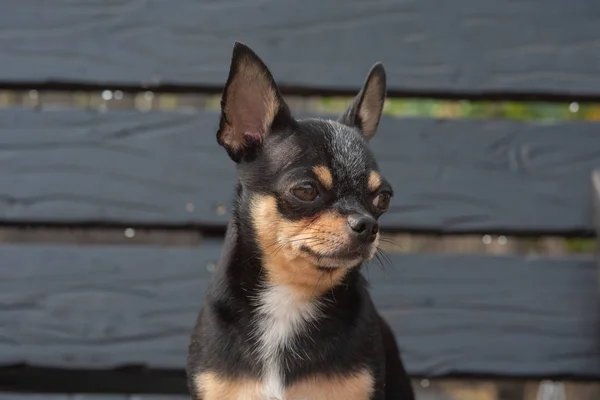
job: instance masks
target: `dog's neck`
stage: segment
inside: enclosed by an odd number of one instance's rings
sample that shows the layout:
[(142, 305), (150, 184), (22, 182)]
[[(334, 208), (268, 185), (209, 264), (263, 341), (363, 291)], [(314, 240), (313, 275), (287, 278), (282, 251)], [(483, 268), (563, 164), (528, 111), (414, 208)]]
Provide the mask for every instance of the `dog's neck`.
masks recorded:
[[(261, 255), (261, 250), (257, 242), (252, 222), (247, 218), (241, 217), (247, 214), (247, 210), (242, 207), (248, 206), (248, 200), (238, 183), (237, 193), (238, 199), (234, 203), (232, 211), (232, 217), (228, 225), (223, 250), (217, 271), (218, 280), (222, 284), (216, 286), (219, 290), (219, 298), (224, 296), (236, 299), (245, 303), (251, 303), (263, 293), (268, 288), (274, 289), (278, 294), (287, 291), (285, 285), (275, 285), (268, 280)], [(339, 284), (329, 290), (314, 297), (314, 301), (322, 303), (336, 303), (340, 308), (349, 301), (348, 297), (355, 293), (357, 286), (366, 284), (360, 273), (358, 268), (351, 269)], [(274, 288), (277, 286), (285, 287)]]
[[(274, 284), (268, 280), (262, 264), (262, 258), (251, 220), (244, 218), (248, 210), (241, 209), (250, 202), (242, 197), (236, 202), (232, 211), (233, 215), (228, 225), (223, 252), (213, 284), (210, 286), (209, 299), (215, 315), (223, 325), (240, 335), (249, 347), (261, 370), (265, 393), (276, 398), (281, 398), (288, 377), (286, 370), (287, 363), (297, 359), (301, 346), (311, 346), (310, 335), (321, 330), (332, 331), (332, 326), (340, 326), (350, 330), (354, 327), (354, 319), (370, 303), (364, 287), (365, 283), (358, 269), (351, 270), (340, 284), (315, 298), (299, 298), (289, 286)], [(238, 196), (244, 195), (238, 191)]]

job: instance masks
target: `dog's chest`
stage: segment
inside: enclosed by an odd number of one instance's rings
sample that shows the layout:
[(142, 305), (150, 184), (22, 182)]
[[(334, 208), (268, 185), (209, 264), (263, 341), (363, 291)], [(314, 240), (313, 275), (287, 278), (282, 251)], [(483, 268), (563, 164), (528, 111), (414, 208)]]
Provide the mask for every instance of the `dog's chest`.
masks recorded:
[(301, 299), (291, 288), (279, 285), (268, 288), (259, 296), (259, 305), (256, 320), (255, 336), (257, 345), (256, 350), (257, 355), (263, 367), (261, 387), (266, 398), (283, 399), (284, 393), (284, 361), (288, 356), (298, 360), (306, 359), (308, 353), (296, 345), (296, 338), (305, 331), (313, 323), (319, 318), (319, 304), (313, 301)]
[(207, 370), (194, 378), (198, 392), (203, 394), (205, 400), (369, 400), (376, 389), (373, 373), (368, 368), (355, 370), (351, 373), (335, 375), (327, 375), (316, 373), (296, 379), (287, 386), (285, 371), (294, 370), (294, 364), (316, 361), (310, 357), (322, 357), (317, 354), (318, 349), (305, 347), (313, 345), (311, 339), (300, 335), (309, 335), (313, 333), (311, 325), (318, 324), (320, 319), (325, 317), (318, 302), (301, 300), (290, 288), (282, 286), (274, 286), (259, 294), (257, 312), (252, 323), (251, 355), (262, 372), (258, 377), (253, 374), (251, 378), (233, 378), (219, 375), (213, 371)]

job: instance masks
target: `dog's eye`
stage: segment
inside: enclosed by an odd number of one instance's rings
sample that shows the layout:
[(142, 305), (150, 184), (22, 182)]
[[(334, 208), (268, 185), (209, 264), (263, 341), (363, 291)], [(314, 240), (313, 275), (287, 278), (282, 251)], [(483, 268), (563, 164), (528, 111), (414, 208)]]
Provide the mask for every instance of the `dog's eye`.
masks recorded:
[(383, 192), (376, 196), (373, 201), (373, 205), (379, 209), (380, 210), (385, 211), (388, 209), (391, 198), (391, 194), (388, 192)]
[(308, 201), (306, 202), (314, 201), (318, 196), (318, 192), (315, 187), (311, 184), (303, 184), (293, 188), (292, 193), (295, 197), (303, 201)]

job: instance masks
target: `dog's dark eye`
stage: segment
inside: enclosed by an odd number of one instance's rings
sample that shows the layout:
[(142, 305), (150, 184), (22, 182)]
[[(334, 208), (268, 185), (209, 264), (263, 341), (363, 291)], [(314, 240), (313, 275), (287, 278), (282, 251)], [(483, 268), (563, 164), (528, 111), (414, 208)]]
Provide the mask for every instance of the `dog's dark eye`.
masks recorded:
[(373, 201), (373, 205), (379, 209), (380, 210), (385, 211), (388, 209), (391, 198), (391, 194), (388, 192), (382, 192), (378, 196), (377, 195)]
[(308, 201), (306, 202), (314, 201), (318, 196), (318, 192), (315, 187), (311, 184), (303, 184), (293, 188), (292, 193), (295, 197), (303, 201)]

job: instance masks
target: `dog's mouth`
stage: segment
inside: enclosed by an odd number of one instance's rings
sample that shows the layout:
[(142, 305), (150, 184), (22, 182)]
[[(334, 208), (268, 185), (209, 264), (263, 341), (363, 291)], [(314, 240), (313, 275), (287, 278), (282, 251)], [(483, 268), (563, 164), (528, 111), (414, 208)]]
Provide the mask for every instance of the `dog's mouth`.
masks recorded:
[(318, 269), (322, 271), (332, 271), (341, 268), (351, 268), (372, 257), (372, 250), (368, 248), (362, 249), (351, 249), (344, 251), (337, 251), (325, 253), (318, 252), (313, 250), (307, 246), (303, 245), (299, 249), (311, 258), (316, 264)]

